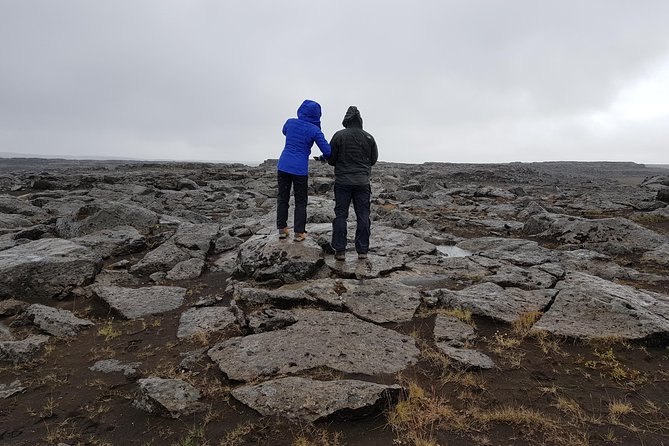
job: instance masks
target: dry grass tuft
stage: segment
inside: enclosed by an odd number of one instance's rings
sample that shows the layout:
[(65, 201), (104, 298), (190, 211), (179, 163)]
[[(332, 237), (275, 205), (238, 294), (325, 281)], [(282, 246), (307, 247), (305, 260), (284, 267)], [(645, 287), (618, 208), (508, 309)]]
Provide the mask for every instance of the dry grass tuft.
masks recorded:
[(98, 329), (98, 334), (104, 337), (106, 341), (108, 341), (120, 336), (122, 333), (118, 330), (114, 328), (111, 321), (109, 321)]
[(437, 445), (434, 439), (434, 432), (441, 428), (451, 430), (465, 431), (469, 429), (469, 420), (461, 415), (442, 398), (434, 394), (430, 394), (415, 382), (411, 381), (406, 385), (407, 391), (405, 397), (398, 402), (388, 413), (388, 424), (398, 436), (398, 441), (417, 446)]
[(537, 311), (522, 313), (518, 318), (513, 324), (513, 332), (518, 336), (524, 338), (528, 336), (533, 326), (541, 317), (544, 313)]
[(621, 416), (630, 414), (634, 413), (634, 408), (629, 402), (619, 401), (613, 400), (615, 401), (610, 402), (608, 406), (609, 419), (614, 423), (618, 422)]

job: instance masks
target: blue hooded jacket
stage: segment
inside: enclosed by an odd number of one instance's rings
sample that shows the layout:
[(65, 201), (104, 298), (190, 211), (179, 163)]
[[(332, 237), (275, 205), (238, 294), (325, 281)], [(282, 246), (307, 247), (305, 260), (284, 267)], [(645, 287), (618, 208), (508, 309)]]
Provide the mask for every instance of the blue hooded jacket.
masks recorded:
[(286, 137), (285, 145), (278, 162), (278, 170), (291, 174), (304, 176), (308, 175), (308, 163), (311, 152), (311, 148), (315, 142), (326, 159), (330, 157), (331, 149), (320, 128), (321, 108), (317, 102), (309, 100), (305, 100), (298, 109), (297, 114), (297, 118), (291, 118), (287, 120), (283, 127), (283, 133)]

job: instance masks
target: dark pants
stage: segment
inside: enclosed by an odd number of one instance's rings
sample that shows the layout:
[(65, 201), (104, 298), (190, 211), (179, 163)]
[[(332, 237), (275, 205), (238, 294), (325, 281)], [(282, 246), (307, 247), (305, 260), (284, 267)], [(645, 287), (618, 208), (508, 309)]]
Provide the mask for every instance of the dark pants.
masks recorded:
[(370, 185), (359, 186), (349, 185), (339, 185), (335, 183), (335, 219), (333, 220), (332, 247), (335, 251), (345, 251), (347, 243), (347, 221), (350, 205), (352, 201), (357, 221), (355, 240), (355, 245), (357, 253), (367, 253), (369, 249), (369, 243), (371, 223), (370, 216), (370, 209), (371, 189)]
[(295, 175), (278, 170), (277, 176), (278, 189), (277, 200), (277, 229), (287, 228), (287, 224), (291, 186), (293, 187), (295, 201), (294, 218), (294, 233), (306, 232), (305, 228), (307, 216), (308, 188), (308, 176)]

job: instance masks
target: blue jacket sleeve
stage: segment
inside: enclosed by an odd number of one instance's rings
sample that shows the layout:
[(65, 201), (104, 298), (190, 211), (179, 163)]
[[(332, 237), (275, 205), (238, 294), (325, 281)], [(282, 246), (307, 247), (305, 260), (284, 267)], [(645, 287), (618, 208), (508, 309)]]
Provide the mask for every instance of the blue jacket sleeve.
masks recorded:
[(329, 144), (320, 130), (317, 130), (314, 136), (314, 140), (325, 158), (329, 158), (331, 153), (331, 148)]

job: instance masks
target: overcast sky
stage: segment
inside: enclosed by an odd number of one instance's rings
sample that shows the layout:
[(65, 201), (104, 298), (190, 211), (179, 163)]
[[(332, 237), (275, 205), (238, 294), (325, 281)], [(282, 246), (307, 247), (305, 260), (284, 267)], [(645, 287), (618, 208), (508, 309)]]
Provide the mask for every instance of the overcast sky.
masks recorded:
[(550, 1), (525, 0), (333, 1), (131, 0), (0, 0), (0, 152), (169, 159), (258, 161), (278, 157), (283, 146), (282, 126), (306, 97), (322, 104), (322, 128), (328, 140), (339, 128), (347, 106), (358, 105), (366, 128), (377, 140), (381, 161), (503, 162), (557, 160), (620, 160), (669, 164), (669, 1), (572, 0)]

